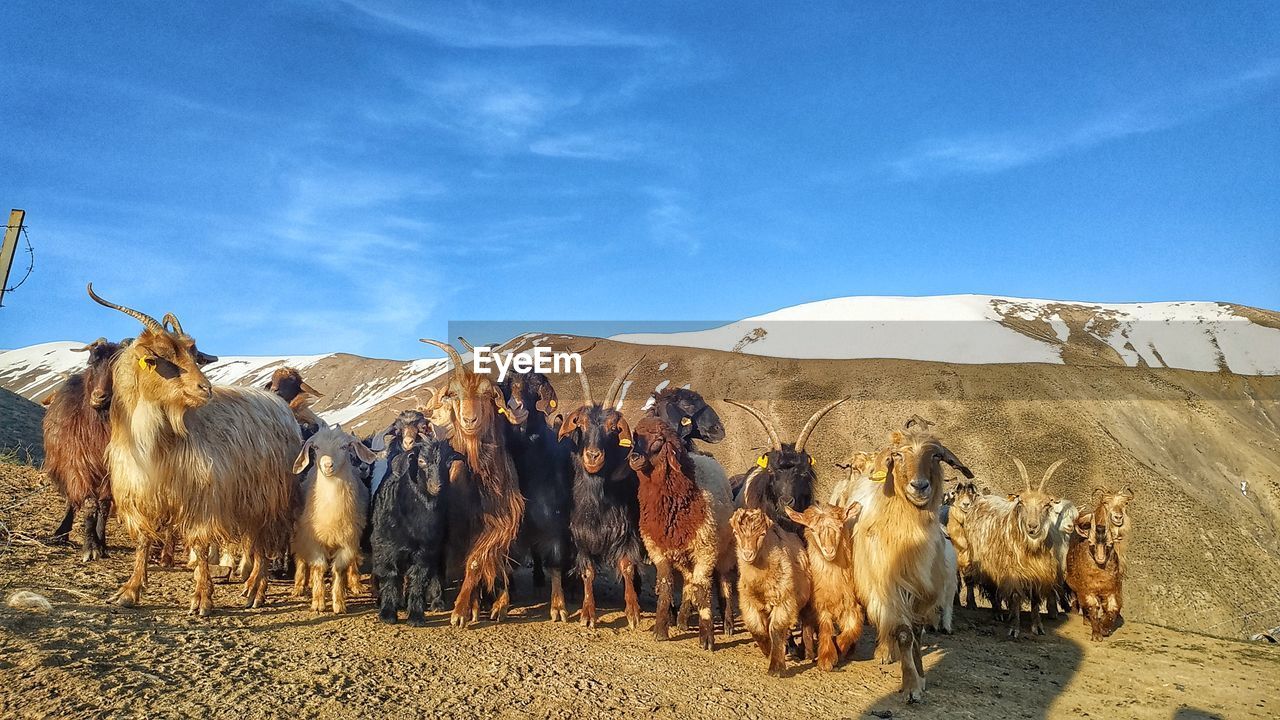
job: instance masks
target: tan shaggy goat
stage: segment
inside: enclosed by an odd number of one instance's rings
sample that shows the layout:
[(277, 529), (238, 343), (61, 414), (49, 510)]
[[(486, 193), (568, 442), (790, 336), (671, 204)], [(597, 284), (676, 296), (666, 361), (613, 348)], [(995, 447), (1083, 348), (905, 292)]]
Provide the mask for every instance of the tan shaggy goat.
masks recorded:
[(1051, 599), (1062, 575), (1051, 516), (1057, 499), (1044, 492), (1044, 486), (1065, 460), (1058, 460), (1049, 467), (1038, 486), (1033, 489), (1025, 467), (1018, 458), (1013, 458), (1026, 489), (1011, 500), (994, 495), (983, 495), (970, 508), (965, 528), (971, 551), (972, 567), (981, 587), (996, 594), (991, 598), (993, 607), (1001, 600), (1007, 602), (1010, 613), (1009, 636), (1017, 638), (1020, 633), (1021, 607), (1024, 600), (1029, 601), (1032, 609), (1031, 632), (1044, 635), (1039, 610), (1040, 599)]
[(658, 640), (668, 640), (675, 569), (684, 577), (684, 592), (699, 614), (699, 644), (708, 651), (714, 647), (711, 600), (711, 587), (713, 572), (720, 578), (724, 610), (724, 633), (731, 638), (733, 630), (731, 579), (735, 564), (733, 536), (729, 521), (734, 509), (727, 477), (722, 467), (711, 457), (688, 452), (675, 429), (660, 418), (646, 415), (631, 432), (633, 446), (627, 460), (639, 479), (640, 536), (657, 570), (657, 607), (653, 633)]
[(737, 555), (739, 605), (744, 625), (769, 661), (769, 675), (780, 675), (784, 672), (787, 642), (803, 608), (808, 605), (811, 595), (808, 560), (804, 546), (795, 534), (781, 530), (762, 509), (737, 509), (730, 521), (734, 536)]
[(877, 656), (885, 663), (900, 659), (904, 694), (910, 703), (921, 701), (925, 685), (919, 634), (936, 612), (939, 594), (945, 592), (948, 571), (944, 556), (946, 540), (937, 515), (945, 493), (942, 464), (947, 463), (971, 479), (973, 475), (937, 437), (917, 424), (892, 434), (889, 447), (879, 455), (885, 465), (871, 473), (864, 487), (853, 494), (863, 498), (863, 512), (853, 531), (854, 578), (858, 599), (866, 609), (868, 620), (877, 628)]
[[(267, 585), (265, 550), (283, 547), (290, 533), (290, 515), (295, 479), (290, 469), (301, 445), (300, 431), (287, 404), (275, 394), (259, 389), (212, 385), (200, 369), (193, 339), (184, 332), (176, 317), (165, 315), (164, 325), (144, 313), (108, 302), (95, 294), (90, 284), (88, 292), (95, 301), (139, 320), (144, 328), (133, 344), (121, 350), (114, 368), (114, 392), (110, 412), (111, 437), (106, 452), (118, 517), (136, 543), (133, 572), (112, 599), (127, 607), (138, 603), (147, 575), (148, 546), (170, 524), (188, 548), (246, 543), (253, 559), (245, 591), (251, 608), (264, 604)], [(202, 551), (195, 559), (191, 612), (206, 616), (212, 609), (212, 589), (207, 558)]]
[(463, 626), (478, 619), (481, 584), (486, 591), (498, 593), (491, 610), (491, 619), (499, 621), (505, 618), (510, 602), (508, 567), (509, 550), (518, 532), (524, 512), (524, 499), (520, 492), (514, 464), (506, 443), (504, 423), (520, 424), (526, 419), (527, 410), (514, 411), (507, 406), (501, 388), (489, 378), (472, 372), (452, 345), (424, 338), (420, 340), (445, 351), (454, 365), (449, 380), (423, 413), (432, 418), (440, 407), (448, 408), (450, 419), (450, 444), (466, 460), (451, 467), (449, 491), (460, 505), (451, 516), (451, 534), (465, 546), (464, 576), (450, 618), (451, 625)]
[(966, 606), (970, 608), (976, 607), (976, 583), (973, 573), (970, 547), (965, 527), (969, 512), (975, 502), (981, 495), (976, 484), (968, 481), (962, 481), (957, 484), (954, 491), (954, 499), (947, 516), (946, 530), (956, 552), (959, 584), (964, 585)]
[[(792, 520), (804, 528), (812, 587), (812, 593), (806, 613), (812, 617), (811, 625), (816, 627), (818, 644), (817, 665), (821, 670), (829, 671), (850, 653), (861, 634), (863, 619), (863, 609), (855, 593), (850, 527), (859, 517), (862, 507), (856, 500), (846, 508), (820, 503), (814, 504), (801, 513), (787, 507), (785, 511)], [(810, 633), (816, 628), (810, 627), (805, 632)]]
[(1113, 527), (1105, 518), (1105, 508), (1100, 507), (1098, 511), (1078, 517), (1067, 558), (1066, 580), (1076, 596), (1085, 624), (1091, 628), (1091, 640), (1098, 641), (1111, 634), (1122, 607), (1123, 560)]
[(1108, 535), (1117, 546), (1121, 564), (1125, 563), (1132, 529), (1132, 519), (1128, 511), (1128, 504), (1134, 497), (1134, 491), (1127, 486), (1117, 493), (1101, 487), (1095, 488), (1092, 495), (1095, 520), (1105, 516), (1108, 526)]
[(294, 528), (292, 550), (296, 558), (295, 595), (302, 596), (309, 571), (312, 596), (311, 608), (318, 613), (324, 611), (324, 576), (327, 568), (332, 567), (332, 604), (334, 613), (345, 613), (348, 590), (350, 570), (359, 566), (361, 539), (368, 520), (369, 492), (358, 475), (351, 455), (366, 463), (372, 463), (376, 456), (363, 443), (337, 426), (323, 428), (305, 442), (294, 463), (293, 470), (298, 474), (311, 465), (302, 483), (303, 508)]

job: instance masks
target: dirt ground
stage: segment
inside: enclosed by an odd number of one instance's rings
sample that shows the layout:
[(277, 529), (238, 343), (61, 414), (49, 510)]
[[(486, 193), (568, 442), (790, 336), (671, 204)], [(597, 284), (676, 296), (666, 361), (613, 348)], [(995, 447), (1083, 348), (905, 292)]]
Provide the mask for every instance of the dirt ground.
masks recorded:
[[(0, 594), (28, 588), (51, 599), (53, 613), (0, 608), (0, 717), (349, 717), (357, 714), (396, 717), (911, 717), (1273, 718), (1280, 712), (1273, 684), (1280, 675), (1280, 648), (1213, 638), (1130, 621), (1102, 644), (1091, 643), (1079, 619), (1048, 624), (1049, 635), (1009, 641), (984, 610), (960, 610), (954, 636), (930, 635), (925, 660), (929, 687), (924, 705), (907, 706), (898, 695), (898, 671), (869, 659), (872, 641), (869, 632), (858, 646), (856, 659), (827, 674), (793, 661), (786, 679), (765, 676), (766, 661), (742, 631), (710, 653), (699, 650), (690, 632), (658, 644), (647, 631), (626, 631), (616, 588), (605, 591), (602, 628), (546, 622), (546, 598), (520, 573), (514, 617), (502, 625), (485, 622), (468, 629), (449, 629), (445, 613), (433, 614), (427, 628), (379, 625), (370, 596), (355, 598), (348, 616), (316, 615), (283, 584), (274, 582), (266, 609), (241, 610), (237, 586), (216, 587), (217, 613), (203, 620), (185, 613), (189, 572), (154, 570), (142, 608), (125, 610), (103, 601), (127, 574), (130, 550), (113, 522), (111, 559), (83, 565), (74, 549), (41, 544), (59, 520), (59, 502), (43, 479), (30, 467), (0, 464)], [(651, 610), (652, 595), (641, 600)]]

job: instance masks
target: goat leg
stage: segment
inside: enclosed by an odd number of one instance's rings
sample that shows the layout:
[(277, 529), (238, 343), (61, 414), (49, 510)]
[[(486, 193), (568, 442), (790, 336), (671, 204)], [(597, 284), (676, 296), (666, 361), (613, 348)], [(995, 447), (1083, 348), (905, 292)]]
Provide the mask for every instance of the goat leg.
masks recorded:
[(423, 563), (426, 576), (425, 599), (427, 609), (434, 611), (445, 609), (442, 578), (444, 574), (441, 560), (428, 560)]
[(828, 613), (824, 612), (819, 615), (818, 626), (818, 643), (817, 664), (818, 668), (824, 671), (831, 671), (834, 667), (837, 655), (834, 639), (834, 624), (833, 619)]
[(322, 613), (325, 608), (325, 599), (324, 595), (325, 583), (326, 561), (318, 557), (313, 557), (308, 562), (310, 569), (311, 597), (311, 609), (317, 613)]
[(582, 625), (593, 629), (596, 625), (596, 612), (594, 592), (594, 585), (595, 573), (594, 564), (589, 560), (584, 563), (582, 570), (582, 576), (584, 592), (582, 606), (580, 613), (580, 620)]
[(1031, 624), (1031, 633), (1037, 635), (1044, 635), (1045, 632), (1043, 628), (1040, 610), (1041, 598), (1038, 591), (1031, 592), (1031, 613), (1032, 617)]
[(841, 622), (841, 630), (835, 640), (840, 660), (848, 657), (854, 648), (861, 634), (862, 628), (862, 614), (860, 608), (846, 614)]
[(368, 592), (368, 589), (364, 583), (360, 569), (360, 559), (357, 555), (348, 566), (346, 583), (349, 595), (362, 595)]
[[(299, 558), (295, 563), (294, 585), (293, 596), (296, 598), (301, 599), (306, 596), (307, 589), (309, 582), (309, 569), (306, 562)], [(229, 572), (228, 577), (232, 574)]]
[(550, 569), (551, 579), (550, 616), (551, 622), (567, 622), (568, 617), (566, 609), (563, 586), (563, 572), (560, 566), (556, 565)]
[(267, 561), (264, 551), (255, 544), (249, 548), (247, 557), (252, 558), (248, 578), (246, 582), (246, 589), (248, 593), (245, 607), (252, 608), (262, 607), (265, 603), (268, 584), (267, 573)]
[(126, 582), (110, 597), (110, 602), (126, 607), (136, 606), (140, 599), (147, 576), (147, 568), (150, 544), (147, 538), (141, 533), (135, 533), (135, 540), (136, 544), (134, 562), (132, 573)]
[(468, 565), (450, 616), (450, 625), (457, 627), (466, 627), (473, 619), (473, 615), (476, 611), (475, 607), (477, 603), (476, 592), (477, 577), (476, 572)]
[(332, 608), (334, 614), (345, 614), (346, 610), (347, 587), (348, 571), (350, 560), (340, 552), (332, 565)]
[[(657, 574), (656, 584), (657, 600), (653, 633), (655, 640), (662, 641), (668, 640), (670, 636), (669, 627), (671, 615), (671, 603), (673, 591), (673, 581), (671, 564), (666, 558), (658, 556), (653, 558)], [(690, 589), (687, 585), (684, 589), (684, 595), (690, 595)]]
[(510, 576), (504, 564), (499, 570), (497, 581), (500, 585), (501, 591), (491, 607), (490, 620), (500, 622), (506, 619), (510, 604)]
[(1020, 630), (1022, 599), (1020, 593), (1013, 593), (1009, 596), (1008, 601), (1010, 620), (1008, 632), (1008, 637), (1016, 639), (1020, 636), (1021, 628)]
[(702, 648), (709, 651), (714, 649), (714, 632), (711, 602), (711, 575), (710, 570), (699, 572), (695, 569), (695, 573), (686, 584), (693, 596), (692, 600), (697, 608), (699, 619), (699, 643)]
[(918, 671), (916, 661), (916, 637), (910, 626), (900, 624), (893, 634), (900, 661), (902, 677), (902, 690), (906, 696), (907, 702), (911, 704), (919, 702), (923, 696), (923, 679)]
[(633, 560), (627, 556), (619, 560), (618, 570), (624, 580), (624, 593), (625, 611), (629, 630), (637, 630), (640, 623), (640, 611), (637, 587), (639, 582), (638, 575), (638, 568)]
[[(373, 568), (373, 574), (377, 581), (379, 609), (378, 621), (388, 624), (396, 624), (398, 620), (398, 610), (401, 601), (399, 595), (401, 591), (403, 579), (393, 564), (385, 561), (379, 562), (375, 561)], [(414, 573), (421, 571), (416, 564), (410, 567), (408, 571), (409, 594), (415, 593), (414, 580)], [(413, 610), (409, 610), (408, 623), (414, 624)]]
[(732, 578), (728, 577), (727, 573), (718, 573), (720, 593), (720, 607), (722, 615), (723, 633), (727, 639), (732, 639), (735, 631), (735, 619), (733, 609), (733, 596), (734, 584)]
[(194, 584), (189, 613), (203, 617), (210, 615), (212, 607), (212, 588), (211, 577), (207, 557), (197, 556), (194, 568)]
[(768, 675), (780, 677), (786, 672), (786, 649), (787, 641), (791, 635), (792, 625), (781, 612), (770, 613), (768, 620), (768, 627), (769, 635), (767, 652), (769, 659)]
[(99, 505), (96, 499), (90, 498), (85, 503), (86, 507), (82, 515), (82, 562), (89, 562), (97, 558), (96, 547), (96, 537), (97, 515), (99, 511)]
[(65, 544), (69, 542), (69, 534), (73, 526), (76, 512), (76, 508), (72, 503), (68, 502), (65, 514), (59, 525), (51, 536), (49, 542), (55, 544)]
[(97, 549), (97, 558), (108, 558), (107, 533), (107, 525), (114, 504), (112, 499), (108, 497), (98, 500), (98, 509), (95, 526), (95, 545)]

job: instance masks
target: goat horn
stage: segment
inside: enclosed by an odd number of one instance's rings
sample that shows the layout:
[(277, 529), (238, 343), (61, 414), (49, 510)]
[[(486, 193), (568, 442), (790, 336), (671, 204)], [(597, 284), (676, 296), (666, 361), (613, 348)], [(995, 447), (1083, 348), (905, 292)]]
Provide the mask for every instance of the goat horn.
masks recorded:
[(1049, 479), (1054, 473), (1067, 459), (1063, 458), (1056, 461), (1047, 469), (1039, 485), (1038, 490), (1043, 490)]
[(641, 357), (635, 360), (631, 366), (620, 376), (616, 379), (610, 388), (603, 405), (606, 409), (610, 409), (614, 408), (619, 393), (627, 378), (646, 356), (641, 355)]
[(149, 330), (157, 332), (164, 332), (163, 326), (152, 317), (141, 312), (124, 306), (109, 302), (96, 294), (93, 289), (92, 283), (88, 283), (87, 288), (88, 293), (91, 298), (100, 305), (119, 311), (134, 318), (140, 322)]
[(749, 405), (725, 398), (725, 402), (736, 406), (748, 412), (762, 424), (769, 436), (774, 450), (782, 450), (782, 445), (778, 433), (769, 419), (760, 411)]
[(579, 350), (573, 351), (569, 351), (575, 354), (581, 355), (585, 354), (591, 350), (597, 345), (599, 341), (597, 340), (589, 344), (586, 348)]
[(474, 352), (474, 346), (462, 336), (458, 336), (458, 339), (464, 348), (469, 352)]
[(795, 446), (797, 452), (803, 451), (806, 443), (811, 434), (823, 417), (834, 408), (851, 399), (850, 395), (830, 403), (814, 413), (802, 429)]
[(465, 378), (465, 373), (464, 364), (460, 354), (451, 345), (430, 339), (420, 338), (421, 342), (434, 346), (446, 352), (451, 360), (454, 364), (454, 371), (458, 378)]
[(172, 331), (180, 335), (185, 334), (179, 321), (175, 315), (171, 313), (167, 313), (162, 317), (162, 322), (168, 330), (171, 326)]
[(594, 404), (588, 379), (585, 373), (579, 368), (577, 372), (581, 383), (583, 394), (583, 404), (586, 406), (590, 406)]
[(108, 342), (105, 337), (100, 337), (100, 338), (91, 343), (78, 348), (69, 348), (73, 352), (88, 352), (92, 350), (96, 344), (105, 344)]
[(1031, 491), (1031, 487), (1029, 477), (1025, 466), (1020, 459), (1015, 457), (1013, 460), (1026, 486), (1027, 491)]

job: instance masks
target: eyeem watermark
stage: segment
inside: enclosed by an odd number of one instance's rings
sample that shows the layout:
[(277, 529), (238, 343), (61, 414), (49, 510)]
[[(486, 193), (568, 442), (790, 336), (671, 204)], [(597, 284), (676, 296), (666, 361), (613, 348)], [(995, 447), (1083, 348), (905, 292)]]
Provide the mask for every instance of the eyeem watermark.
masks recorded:
[(497, 381), (502, 382), (510, 370), (520, 374), (531, 372), (546, 374), (581, 372), (581, 356), (575, 352), (554, 352), (550, 347), (538, 346), (528, 351), (516, 352), (494, 352), (490, 346), (476, 346), (473, 351), (473, 372), (480, 374), (489, 374), (491, 367), (497, 369)]

